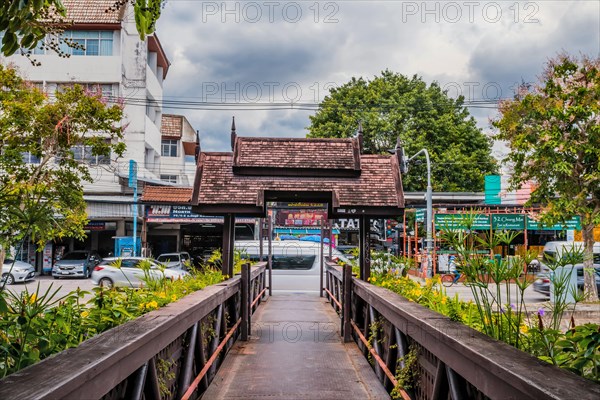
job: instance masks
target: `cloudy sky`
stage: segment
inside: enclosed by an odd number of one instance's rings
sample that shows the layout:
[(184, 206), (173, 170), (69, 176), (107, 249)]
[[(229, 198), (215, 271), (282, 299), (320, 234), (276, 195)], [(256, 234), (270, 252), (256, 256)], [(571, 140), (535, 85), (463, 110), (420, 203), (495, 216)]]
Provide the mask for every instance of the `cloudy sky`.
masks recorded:
[[(311, 111), (301, 109), (319, 102), (327, 93), (328, 86), (344, 84), (353, 76), (372, 77), (387, 69), (407, 75), (420, 74), (427, 82), (436, 81), (453, 97), (460, 94), (473, 101), (511, 97), (516, 83), (535, 81), (547, 59), (563, 50), (596, 56), (600, 54), (600, 2), (596, 1), (426, 1), (264, 1), (217, 2), (193, 0), (168, 0), (156, 31), (172, 64), (164, 84), (165, 112), (184, 114), (201, 134), (202, 149), (208, 151), (228, 151), (231, 117), (235, 114), (238, 134), (244, 136), (278, 136), (305, 137)], [(488, 120), (496, 114), (495, 109), (471, 107), (471, 111), (486, 132), (490, 131)], [(501, 146), (495, 146), (495, 154), (502, 155)]]

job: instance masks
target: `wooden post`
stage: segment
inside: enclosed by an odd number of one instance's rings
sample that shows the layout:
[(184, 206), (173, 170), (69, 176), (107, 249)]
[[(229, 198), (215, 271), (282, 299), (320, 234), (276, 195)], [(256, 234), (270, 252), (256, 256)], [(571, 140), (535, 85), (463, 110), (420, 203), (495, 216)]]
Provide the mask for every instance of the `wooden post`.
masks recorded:
[(328, 224), (329, 234), (329, 259), (331, 262), (332, 256), (333, 240), (334, 236), (333, 231), (333, 227), (332, 220), (328, 219), (327, 226)]
[(235, 216), (231, 214), (224, 215), (223, 238), (222, 261), (222, 273), (230, 278), (233, 276), (234, 245), (235, 225)]
[(250, 329), (250, 306), (251, 302), (250, 295), (250, 263), (246, 263), (242, 265), (241, 282), (241, 296), (240, 305), (242, 317), (241, 328), (241, 341), (247, 341), (249, 335)]
[(342, 340), (346, 343), (352, 341), (351, 311), (352, 287), (352, 269), (351, 265), (344, 264), (343, 269), (343, 282), (342, 315), (342, 331), (343, 335)]
[(370, 274), (370, 266), (371, 262), (370, 257), (370, 218), (365, 215), (361, 215), (359, 221), (359, 240), (360, 248), (359, 246), (360, 254), (360, 279), (364, 281), (368, 281)]
[(272, 229), (273, 231), (272, 223), (272, 219), (270, 215), (267, 220), (268, 222), (268, 266), (269, 288), (269, 295), (271, 298), (272, 294), (272, 289), (273, 285), (272, 280)]
[(259, 222), (259, 261), (262, 262), (264, 254), (263, 249), (263, 241), (264, 243), (263, 237), (264, 219), (260, 217)]
[(406, 244), (407, 238), (406, 233), (407, 235), (406, 222), (406, 213), (404, 210), (403, 217), (403, 244), (402, 253), (403, 257), (406, 257), (411, 253), (407, 252), (407, 248)]
[(322, 219), (320, 222), (320, 248), (319, 255), (320, 261), (319, 259), (320, 269), (320, 282), (319, 289), (320, 297), (323, 297), (323, 285), (324, 261), (323, 263), (324, 255), (324, 222)]

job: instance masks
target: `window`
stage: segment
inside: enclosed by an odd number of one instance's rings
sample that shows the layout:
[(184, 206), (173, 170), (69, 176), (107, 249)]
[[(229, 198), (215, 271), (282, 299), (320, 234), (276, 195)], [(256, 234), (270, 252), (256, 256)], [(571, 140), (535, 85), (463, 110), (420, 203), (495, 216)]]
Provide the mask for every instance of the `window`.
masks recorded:
[(92, 147), (90, 146), (77, 145), (72, 147), (71, 150), (73, 153), (75, 160), (79, 161), (84, 162), (91, 165), (110, 165), (110, 157), (103, 155), (92, 155)]
[(179, 141), (177, 140), (167, 139), (163, 139), (162, 142), (162, 150), (161, 155), (165, 157), (177, 157), (178, 153), (177, 148), (178, 150)]
[(23, 152), (22, 155), (22, 159), (24, 163), (33, 164), (38, 164), (40, 163), (40, 159), (34, 155), (29, 152)]
[(60, 48), (66, 53), (77, 56), (81, 55), (90, 56), (112, 56), (113, 38), (113, 31), (65, 31), (63, 36), (66, 40), (70, 40), (74, 43), (83, 46), (83, 49), (77, 48), (72, 48), (63, 44)]
[(160, 178), (163, 182), (164, 181), (172, 183), (177, 183), (177, 175), (162, 175), (161, 173)]
[(94, 83), (74, 83), (76, 84), (68, 83), (56, 83), (56, 91), (61, 93), (67, 89), (72, 87), (77, 84), (83, 87), (87, 91), (95, 95), (98, 91), (101, 91), (102, 97), (110, 99), (113, 95), (113, 84), (109, 83), (108, 84)]

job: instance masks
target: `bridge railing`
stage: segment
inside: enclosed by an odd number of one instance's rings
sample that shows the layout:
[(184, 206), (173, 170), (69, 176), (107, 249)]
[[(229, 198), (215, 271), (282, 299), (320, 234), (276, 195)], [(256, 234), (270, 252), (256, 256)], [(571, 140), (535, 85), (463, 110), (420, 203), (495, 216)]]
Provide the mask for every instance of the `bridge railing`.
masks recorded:
[[(549, 364), (504, 343), (494, 340), (471, 328), (408, 300), (386, 289), (352, 278), (350, 266), (340, 267), (329, 263), (326, 267), (327, 296), (342, 318), (342, 334), (345, 341), (355, 340), (363, 354), (371, 359), (375, 373), (390, 393), (395, 387), (399, 395), (405, 399), (593, 399), (600, 398), (600, 386), (588, 380)], [(398, 383), (397, 376), (403, 377), (410, 374), (417, 380), (410, 387), (402, 389), (402, 378)], [(334, 290), (342, 286), (341, 293)]]
[(199, 397), (207, 388), (228, 351), (239, 336), (243, 340), (243, 331), (249, 332), (250, 316), (259, 304), (264, 293), (266, 263), (257, 263), (251, 267), (247, 264), (243, 266), (241, 275), (191, 294), (179, 300), (85, 341), (80, 346), (62, 352), (0, 380), (0, 399), (38, 400), (43, 399), (125, 399), (129, 400), (148, 399), (194, 399)]

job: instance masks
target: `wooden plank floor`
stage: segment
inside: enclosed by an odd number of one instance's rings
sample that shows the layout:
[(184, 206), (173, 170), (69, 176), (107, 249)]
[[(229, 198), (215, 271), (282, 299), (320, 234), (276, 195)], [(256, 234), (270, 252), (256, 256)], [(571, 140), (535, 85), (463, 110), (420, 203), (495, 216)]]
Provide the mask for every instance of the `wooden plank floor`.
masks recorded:
[(367, 399), (390, 399), (387, 393), (377, 379), (368, 362), (359, 351), (355, 343), (342, 344), (340, 337), (340, 319), (330, 305), (316, 294), (276, 294), (260, 307), (253, 317), (251, 339), (247, 342), (238, 341), (229, 353), (214, 380), (202, 399)]

